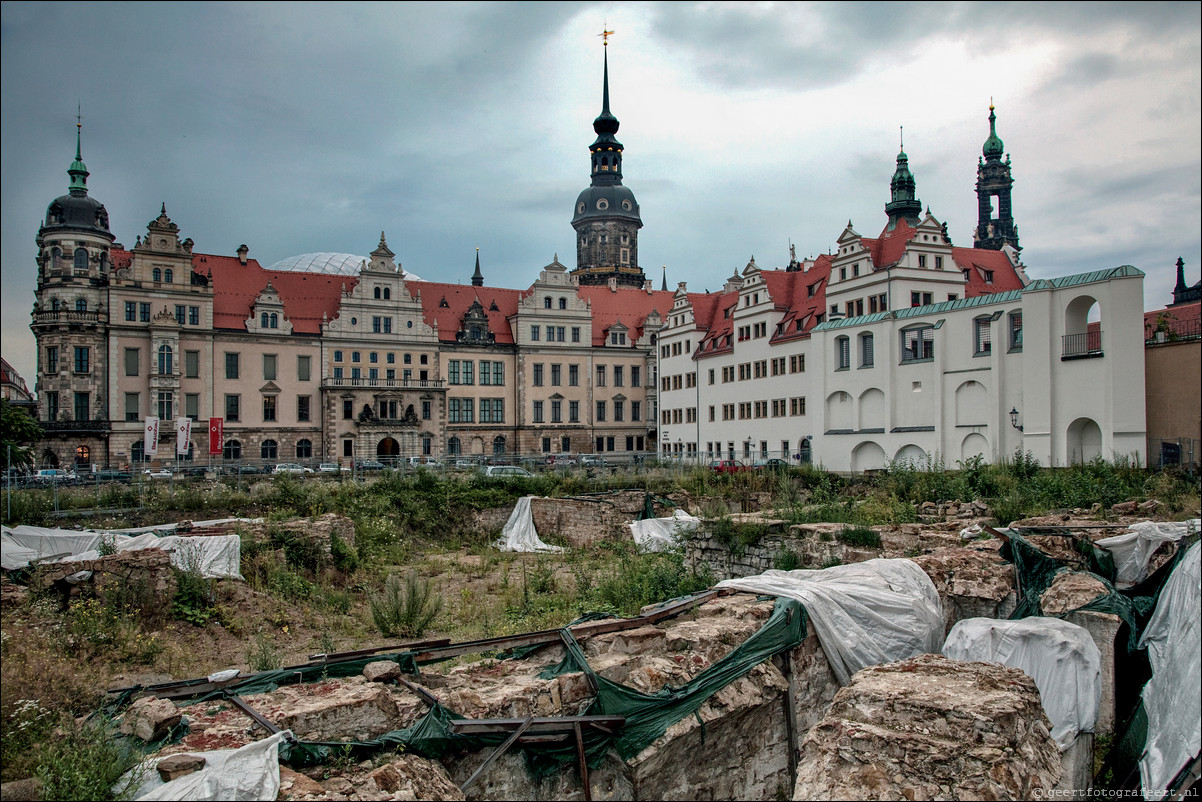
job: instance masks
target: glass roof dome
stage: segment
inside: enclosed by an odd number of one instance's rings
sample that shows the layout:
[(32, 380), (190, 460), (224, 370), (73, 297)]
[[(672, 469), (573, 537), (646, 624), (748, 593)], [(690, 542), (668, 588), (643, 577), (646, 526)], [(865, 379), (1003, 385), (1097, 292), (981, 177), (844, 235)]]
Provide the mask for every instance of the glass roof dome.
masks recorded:
[[(303, 254), (286, 258), (269, 265), (265, 269), (273, 271), (316, 273), (358, 276), (362, 264), (370, 260), (366, 257), (353, 254), (324, 252)], [(407, 280), (422, 280), (419, 276), (406, 271), (404, 275)]]

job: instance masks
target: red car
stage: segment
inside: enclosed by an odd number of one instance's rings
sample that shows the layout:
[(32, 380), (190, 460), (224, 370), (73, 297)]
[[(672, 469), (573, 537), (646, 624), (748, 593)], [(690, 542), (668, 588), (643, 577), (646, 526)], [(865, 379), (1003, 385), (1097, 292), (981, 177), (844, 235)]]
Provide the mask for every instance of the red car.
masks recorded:
[(710, 463), (711, 470), (720, 473), (736, 473), (748, 470), (748, 467), (738, 460), (717, 460)]

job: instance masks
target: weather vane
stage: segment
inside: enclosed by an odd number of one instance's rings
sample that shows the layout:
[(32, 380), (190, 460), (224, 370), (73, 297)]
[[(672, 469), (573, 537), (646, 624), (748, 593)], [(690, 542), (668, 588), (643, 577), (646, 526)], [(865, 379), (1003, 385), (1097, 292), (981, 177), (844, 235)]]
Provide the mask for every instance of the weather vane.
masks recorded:
[(608, 43), (608, 36), (613, 35), (614, 31), (610, 30), (607, 30), (604, 24), (602, 34), (597, 34), (603, 38), (603, 46), (607, 47)]

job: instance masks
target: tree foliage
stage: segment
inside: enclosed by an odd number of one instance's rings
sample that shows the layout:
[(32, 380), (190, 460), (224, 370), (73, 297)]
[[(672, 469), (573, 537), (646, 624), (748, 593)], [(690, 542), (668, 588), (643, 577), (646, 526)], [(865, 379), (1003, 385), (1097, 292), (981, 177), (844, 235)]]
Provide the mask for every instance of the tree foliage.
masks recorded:
[(9, 448), (11, 447), (11, 466), (19, 467), (32, 464), (31, 445), (42, 437), (42, 431), (37, 422), (23, 409), (10, 403), (7, 399), (0, 399), (0, 464), (6, 471), (10, 466)]

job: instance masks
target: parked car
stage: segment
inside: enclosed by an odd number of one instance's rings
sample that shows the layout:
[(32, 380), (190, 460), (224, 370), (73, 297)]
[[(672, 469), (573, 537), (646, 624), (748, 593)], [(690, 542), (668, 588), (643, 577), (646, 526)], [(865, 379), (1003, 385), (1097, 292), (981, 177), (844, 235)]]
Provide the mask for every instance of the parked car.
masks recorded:
[(262, 472), (257, 466), (251, 465), (239, 465), (236, 470), (236, 473), (240, 475), (249, 475), (258, 474)]
[(789, 463), (785, 460), (778, 458), (757, 459), (751, 466), (751, 470), (785, 471), (790, 467)]
[(452, 466), (455, 470), (470, 470), (475, 468), (477, 464), (474, 460), (466, 458), (456, 459)]
[(345, 473), (348, 473), (352, 470), (347, 466), (340, 466), (336, 463), (322, 463), (318, 466), (317, 473), (325, 475)]
[(145, 469), (142, 474), (145, 479), (168, 479), (172, 477), (172, 472), (167, 469), (159, 468), (161, 469)]
[(37, 483), (59, 483), (76, 480), (76, 474), (72, 471), (61, 469), (41, 469), (34, 475), (33, 480)]
[(533, 477), (533, 474), (521, 467), (508, 465), (499, 465), (495, 466), (485, 466), (482, 472), (485, 477), (497, 477), (510, 479), (515, 478), (526, 478)]
[(386, 466), (382, 463), (378, 461), (359, 461), (355, 463), (355, 469), (359, 471), (379, 471), (384, 470)]
[(408, 467), (415, 469), (424, 469), (436, 471), (443, 470), (445, 466), (439, 461), (431, 457), (410, 457), (407, 461)]
[(119, 482), (129, 484), (132, 480), (132, 476), (130, 472), (117, 470), (103, 469), (93, 474), (92, 477), (96, 482)]
[(710, 463), (710, 467), (714, 472), (723, 473), (736, 473), (748, 470), (748, 467), (739, 460), (715, 460)]
[(550, 454), (545, 459), (545, 464), (548, 466), (560, 467), (573, 466), (577, 464), (577, 458), (571, 454)]
[(296, 475), (303, 475), (307, 473), (313, 473), (313, 469), (305, 467), (297, 463), (280, 463), (275, 465), (272, 474), (282, 474), (284, 473)]
[(597, 455), (585, 455), (580, 457), (580, 465), (588, 467), (600, 467), (605, 466), (608, 464), (605, 457)]

